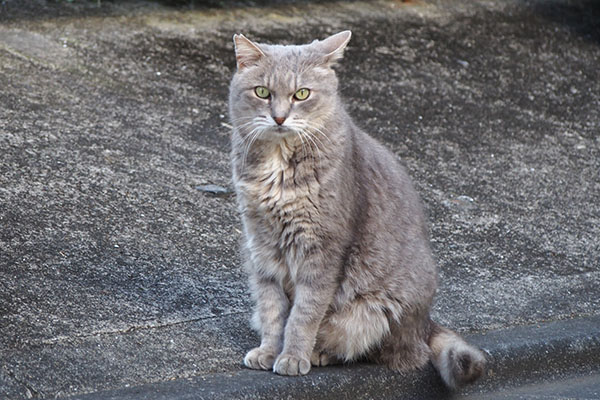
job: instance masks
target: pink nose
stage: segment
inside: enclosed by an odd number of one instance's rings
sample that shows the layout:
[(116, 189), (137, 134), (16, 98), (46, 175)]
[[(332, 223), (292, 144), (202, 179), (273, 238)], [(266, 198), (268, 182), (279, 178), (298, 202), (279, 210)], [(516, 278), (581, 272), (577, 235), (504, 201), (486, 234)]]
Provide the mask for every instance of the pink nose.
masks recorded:
[(282, 125), (284, 122), (286, 118), (284, 117), (275, 117), (273, 118), (275, 122), (279, 125)]

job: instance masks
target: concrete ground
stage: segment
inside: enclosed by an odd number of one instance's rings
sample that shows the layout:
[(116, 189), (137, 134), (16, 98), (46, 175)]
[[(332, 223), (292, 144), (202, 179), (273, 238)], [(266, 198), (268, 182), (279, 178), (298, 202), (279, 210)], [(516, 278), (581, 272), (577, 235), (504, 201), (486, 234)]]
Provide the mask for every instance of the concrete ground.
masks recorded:
[[(551, 380), (582, 383), (591, 399), (600, 369), (600, 5), (593, 0), (485, 0), (329, 2), (183, 2), (3, 0), (0, 9), (0, 399), (70, 397), (103, 398), (310, 398), (316, 388), (325, 398), (449, 398), (431, 368), (412, 374), (397, 375), (373, 364), (319, 369), (297, 380), (242, 368), (243, 354), (259, 342), (247, 323), (251, 305), (236, 249), (241, 229), (230, 184), (227, 103), (228, 84), (235, 65), (231, 36), (237, 31), (261, 42), (302, 43), (345, 29), (354, 31), (346, 57), (338, 69), (346, 105), (359, 124), (398, 155), (413, 177), (428, 210), (433, 246), (439, 262), (441, 282), (433, 315), (436, 320), (464, 333), (489, 352), (491, 367), (482, 383), (462, 392), (466, 399), (500, 389), (499, 398), (519, 398), (519, 392)], [(205, 185), (216, 185), (223, 190), (213, 194)]]

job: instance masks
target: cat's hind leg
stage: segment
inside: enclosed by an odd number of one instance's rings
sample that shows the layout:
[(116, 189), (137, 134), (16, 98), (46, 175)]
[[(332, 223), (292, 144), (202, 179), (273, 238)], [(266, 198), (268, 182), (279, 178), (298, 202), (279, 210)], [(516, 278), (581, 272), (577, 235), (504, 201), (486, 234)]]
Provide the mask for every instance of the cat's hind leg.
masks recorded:
[(427, 343), (429, 328), (429, 319), (419, 313), (403, 315), (400, 321), (393, 320), (390, 324), (389, 334), (383, 340), (380, 347), (373, 357), (375, 361), (385, 364), (391, 369), (397, 371), (406, 371), (414, 369), (421, 368), (428, 363), (431, 353), (431, 351)]
[(354, 361), (364, 356), (379, 346), (383, 339), (391, 331), (385, 311), (376, 301), (370, 302), (362, 298), (351, 301), (339, 310), (328, 313), (321, 323), (317, 337), (317, 341), (311, 361), (314, 366), (322, 366), (336, 363)]

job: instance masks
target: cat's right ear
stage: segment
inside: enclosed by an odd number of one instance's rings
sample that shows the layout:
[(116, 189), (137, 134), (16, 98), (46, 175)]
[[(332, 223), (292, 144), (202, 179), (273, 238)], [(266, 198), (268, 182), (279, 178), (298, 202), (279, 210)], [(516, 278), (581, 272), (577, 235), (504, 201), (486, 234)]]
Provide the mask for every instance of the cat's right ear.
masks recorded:
[(260, 47), (251, 41), (241, 34), (235, 34), (233, 38), (235, 50), (237, 66), (238, 71), (248, 67), (256, 64), (261, 58), (265, 56), (264, 52), (260, 48)]

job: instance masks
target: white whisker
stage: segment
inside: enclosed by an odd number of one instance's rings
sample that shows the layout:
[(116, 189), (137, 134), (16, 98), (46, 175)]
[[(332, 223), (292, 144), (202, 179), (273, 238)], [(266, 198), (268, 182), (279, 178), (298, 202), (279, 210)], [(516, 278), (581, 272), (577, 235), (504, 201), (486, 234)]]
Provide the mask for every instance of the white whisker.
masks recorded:
[(305, 148), (305, 143), (303, 139), (302, 131), (298, 131), (294, 129), (295, 132), (298, 133), (298, 136), (301, 142), (301, 149), (304, 150)]
[[(315, 149), (317, 153), (317, 155), (319, 162), (319, 166), (320, 168), (322, 164), (322, 160), (321, 149), (320, 151), (318, 144), (312, 139), (316, 138), (308, 131), (304, 130), (302, 133), (303, 137), (305, 134), (305, 138), (311, 142)], [(314, 153), (312, 150), (312, 146), (311, 148), (311, 155), (313, 156), (313, 160), (315, 158)]]
[(249, 140), (244, 153), (242, 165), (242, 169), (244, 169), (247, 158), (252, 146), (254, 143), (261, 135), (265, 130), (265, 126), (256, 126), (249, 136), (252, 135), (252, 138)]
[(305, 131), (312, 136), (312, 138), (318, 142), (321, 146), (324, 151), (325, 147), (325, 144), (315, 135), (309, 129)]
[(245, 166), (248, 154), (250, 150), (251, 145), (254, 141), (254, 137), (260, 134), (260, 129), (256, 126), (245, 138), (243, 144), (244, 144), (243, 151), (242, 162), (241, 166), (242, 170), (245, 169)]
[(326, 140), (328, 140), (331, 145), (335, 145), (334, 144), (327, 134), (320, 129), (325, 129), (322, 125), (318, 125), (311, 123), (307, 121), (306, 123), (309, 128), (313, 130), (317, 133), (321, 134)]

